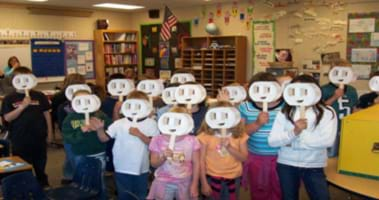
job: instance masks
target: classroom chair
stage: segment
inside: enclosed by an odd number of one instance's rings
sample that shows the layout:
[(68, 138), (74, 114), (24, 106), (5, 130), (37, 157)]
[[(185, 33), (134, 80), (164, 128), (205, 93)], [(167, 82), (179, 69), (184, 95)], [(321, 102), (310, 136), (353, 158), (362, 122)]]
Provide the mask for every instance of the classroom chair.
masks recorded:
[(33, 175), (31, 171), (27, 171), (25, 172), (21, 172), (11, 175), (8, 176), (2, 179), (2, 188), (3, 198), (6, 200), (27, 200), (34, 199), (43, 200), (47, 199), (47, 198), (43, 190), (39, 184), (37, 180)]
[(101, 196), (102, 186), (102, 176), (101, 161), (97, 159), (93, 158), (83, 157), (85, 158), (81, 159), (76, 168), (73, 179), (73, 182), (69, 185), (53, 189), (47, 192), (47, 196), (52, 200), (60, 200), (67, 199), (71, 200), (86, 199), (96, 199)]

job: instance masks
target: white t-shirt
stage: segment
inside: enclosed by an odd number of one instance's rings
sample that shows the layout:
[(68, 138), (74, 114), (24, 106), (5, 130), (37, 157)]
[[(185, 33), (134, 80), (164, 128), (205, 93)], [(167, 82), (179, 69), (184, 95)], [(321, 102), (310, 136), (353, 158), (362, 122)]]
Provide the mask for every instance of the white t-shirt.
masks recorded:
[[(139, 175), (145, 173), (149, 171), (149, 154), (148, 147), (145, 143), (135, 136), (129, 134), (129, 129), (132, 123), (127, 118), (123, 118), (116, 121), (108, 127), (107, 133), (110, 137), (115, 139), (115, 141), (112, 152), (113, 152), (113, 161), (116, 172), (120, 173), (124, 173), (134, 175)], [(145, 136), (152, 137), (159, 134), (159, 130), (156, 121), (152, 119), (149, 118), (137, 123), (137, 127)]]

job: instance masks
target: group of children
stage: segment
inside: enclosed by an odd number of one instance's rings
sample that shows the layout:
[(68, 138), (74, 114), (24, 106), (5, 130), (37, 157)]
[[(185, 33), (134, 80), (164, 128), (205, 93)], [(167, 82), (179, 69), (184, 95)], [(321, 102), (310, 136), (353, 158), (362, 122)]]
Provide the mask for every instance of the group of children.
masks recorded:
[[(205, 102), (193, 106), (191, 111), (184, 106), (162, 106), (151, 116), (137, 120), (137, 125), (132, 125), (134, 120), (120, 116), (121, 103), (117, 102), (117, 98), (104, 96), (101, 110), (91, 114), (89, 126), (85, 124), (83, 115), (75, 112), (64, 95), (64, 89), (73, 84), (85, 84), (84, 78), (77, 74), (70, 74), (66, 78), (62, 92), (56, 94), (52, 100), (53, 114), (57, 120), (63, 136), (66, 156), (64, 175), (65, 181), (70, 181), (78, 161), (84, 157), (93, 157), (102, 161), (104, 170), (114, 170), (118, 199), (220, 199), (239, 199), (240, 185), (249, 185), (251, 199), (298, 199), (300, 183), (302, 181), (311, 199), (329, 199), (329, 194), (323, 169), (327, 161), (327, 148), (334, 146), (341, 119), (358, 108), (365, 108), (379, 101), (377, 93), (365, 95), (358, 101), (356, 90), (351, 85), (339, 90), (337, 85), (330, 83), (322, 87), (322, 100), (306, 109), (306, 119), (300, 119), (298, 110), (293, 106), (288, 105), (282, 98), (268, 104), (268, 112), (262, 112), (263, 104), (249, 99), (237, 105), (232, 105), (223, 97), (228, 95), (223, 90), (216, 103), (208, 106)], [(51, 136), (52, 128), (50, 114), (50, 103), (44, 94), (33, 90), (27, 98), (22, 90), (11, 94), (4, 98), (2, 106), (2, 116), (7, 123), (14, 156), (18, 155), (33, 165), (38, 180), (43, 187), (48, 185), (45, 169), (47, 156), (47, 135)], [(177, 137), (174, 151), (168, 148), (169, 136), (160, 133), (156, 120), (166, 112), (189, 114), (193, 119), (195, 125), (193, 130), (186, 135)], [(220, 130), (210, 128), (204, 119), (207, 109), (234, 106), (240, 111), (241, 119), (239, 125), (227, 131), (232, 134), (227, 138), (219, 137)], [(269, 73), (256, 73), (247, 87), (258, 81), (282, 81)], [(313, 77), (306, 75), (300, 75), (292, 79), (291, 83), (313, 83), (319, 86)], [(149, 97), (144, 92), (134, 90), (126, 98), (149, 101)], [(20, 67), (14, 70), (14, 74), (32, 73), (28, 68)], [(74, 92), (74, 97), (92, 93), (85, 89)], [(101, 88), (92, 85), (91, 92), (101, 96)], [(148, 189), (150, 171), (154, 171), (155, 178)], [(124, 78), (121, 74), (110, 78)], [(330, 151), (330, 155), (336, 156), (336, 151)], [(225, 150), (228, 154), (220, 154)], [(101, 198), (107, 198), (104, 193)]]

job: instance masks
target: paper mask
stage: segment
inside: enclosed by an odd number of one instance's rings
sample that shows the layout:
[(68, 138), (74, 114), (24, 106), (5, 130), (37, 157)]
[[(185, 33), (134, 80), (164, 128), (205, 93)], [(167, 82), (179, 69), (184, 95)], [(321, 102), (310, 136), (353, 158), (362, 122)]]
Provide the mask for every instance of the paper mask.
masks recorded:
[(379, 92), (379, 76), (375, 76), (371, 78), (369, 82), (369, 86), (372, 91)]
[(91, 93), (91, 88), (86, 84), (74, 84), (69, 86), (68, 86), (65, 91), (65, 95), (68, 100), (71, 101), (73, 98), (73, 94), (77, 91), (82, 90), (89, 91), (87, 92)]
[(316, 85), (312, 83), (292, 83), (288, 85), (287, 85), (283, 93), (283, 96), (285, 100), (289, 105), (294, 106), (310, 106), (314, 105), (320, 101), (321, 97), (321, 92), (320, 88)]
[(174, 74), (171, 78), (170, 83), (178, 83), (183, 84), (187, 82), (194, 82), (196, 81), (194, 76), (192, 74), (188, 73), (178, 73)]
[(168, 87), (167, 89), (166, 87), (162, 93), (162, 100), (163, 100), (165, 104), (170, 105), (172, 105), (177, 104), (176, 97), (175, 98), (175, 93), (178, 87)]
[(282, 90), (280, 85), (276, 82), (272, 81), (257, 81), (259, 82), (255, 82), (250, 86), (249, 91), (249, 95), (251, 99), (255, 102), (269, 103), (275, 101), (280, 98)]
[(71, 103), (73, 109), (78, 113), (92, 113), (100, 109), (101, 103), (100, 99), (95, 95), (91, 95), (93, 94), (89, 95), (81, 95), (74, 97)]
[(242, 86), (225, 86), (227, 87), (223, 87), (223, 91), (224, 90), (228, 91), (229, 97), (229, 101), (233, 103), (239, 103), (245, 100), (247, 95), (245, 88)]
[(130, 79), (114, 79), (110, 81), (107, 86), (108, 92), (113, 96), (127, 96), (130, 92), (134, 90), (135, 86), (134, 85), (134, 81)]
[(121, 110), (122, 114), (126, 117), (133, 118), (131, 119), (135, 120), (143, 118), (148, 117), (153, 110), (153, 109), (151, 105), (148, 101), (140, 99), (127, 99), (122, 105)]
[(12, 85), (18, 90), (30, 90), (34, 88), (37, 84), (38, 82), (36, 77), (32, 74), (19, 74), (15, 76), (12, 81)]
[(329, 78), (331, 82), (338, 85), (343, 84), (345, 85), (348, 84), (354, 80), (354, 73), (351, 67), (343, 67), (335, 66), (337, 67), (333, 67), (329, 73)]
[(232, 128), (238, 125), (241, 119), (240, 114), (240, 113), (236, 108), (232, 107), (215, 107), (217, 108), (212, 108), (207, 111), (205, 118), (206, 122), (210, 128), (215, 129), (227, 129)]
[(155, 80), (143, 80), (139, 82), (137, 86), (137, 90), (144, 92), (149, 96), (153, 97), (161, 95), (162, 92), (164, 88), (163, 82), (161, 80), (157, 79)]
[(184, 113), (180, 113), (168, 112), (166, 113), (165, 113), (159, 118), (158, 123), (158, 127), (162, 134), (170, 135), (169, 148), (172, 150), (174, 150), (176, 136), (180, 136), (189, 134), (193, 130), (194, 126), (194, 122), (191, 115)]
[(206, 91), (204, 87), (202, 85), (198, 84), (187, 84), (179, 86), (175, 93), (175, 95), (176, 99), (179, 104), (198, 104), (202, 102), (206, 97)]

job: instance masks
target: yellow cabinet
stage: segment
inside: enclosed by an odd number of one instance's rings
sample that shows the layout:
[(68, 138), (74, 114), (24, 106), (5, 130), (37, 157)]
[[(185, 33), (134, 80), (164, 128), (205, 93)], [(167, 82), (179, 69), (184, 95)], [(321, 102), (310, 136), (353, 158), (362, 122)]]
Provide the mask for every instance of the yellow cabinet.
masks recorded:
[(377, 105), (353, 114), (344, 118), (342, 122), (342, 127), (339, 158), (338, 163), (338, 169), (339, 173), (375, 179), (379, 180), (379, 105)]

